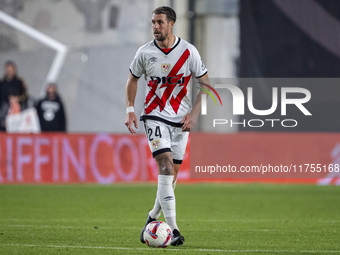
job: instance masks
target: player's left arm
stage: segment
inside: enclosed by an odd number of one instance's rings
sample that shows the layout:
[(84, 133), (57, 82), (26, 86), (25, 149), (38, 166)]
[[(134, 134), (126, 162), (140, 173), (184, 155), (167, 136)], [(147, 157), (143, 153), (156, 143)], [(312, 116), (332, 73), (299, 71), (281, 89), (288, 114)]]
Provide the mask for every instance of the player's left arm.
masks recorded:
[[(202, 95), (207, 94), (207, 93), (202, 90), (199, 90), (199, 92), (196, 98), (195, 102), (191, 111), (189, 114), (185, 115), (181, 122), (182, 124), (183, 122), (182, 131), (189, 131), (195, 126), (201, 110), (201, 103)], [(197, 79), (200, 84), (205, 84), (210, 85), (208, 74), (205, 74), (205, 75)]]

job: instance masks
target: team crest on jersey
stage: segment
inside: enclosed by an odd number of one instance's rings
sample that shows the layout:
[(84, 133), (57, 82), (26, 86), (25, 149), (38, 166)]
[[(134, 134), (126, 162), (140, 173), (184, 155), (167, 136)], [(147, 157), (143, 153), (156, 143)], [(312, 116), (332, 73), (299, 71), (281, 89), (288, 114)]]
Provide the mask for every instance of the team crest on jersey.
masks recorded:
[(154, 140), (156, 141), (152, 141), (152, 146), (155, 150), (156, 149), (160, 146), (160, 141), (158, 140)]
[(167, 63), (163, 63), (162, 65), (161, 63), (161, 67), (163, 71), (168, 72), (169, 72), (171, 68), (171, 64)]

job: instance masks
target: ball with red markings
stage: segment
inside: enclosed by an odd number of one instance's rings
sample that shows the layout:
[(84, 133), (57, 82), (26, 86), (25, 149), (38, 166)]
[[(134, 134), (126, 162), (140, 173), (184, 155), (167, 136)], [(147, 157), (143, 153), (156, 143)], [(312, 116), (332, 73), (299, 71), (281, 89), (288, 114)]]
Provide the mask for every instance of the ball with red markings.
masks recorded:
[(170, 228), (169, 225), (164, 222), (160, 221), (155, 221), (148, 224), (144, 232), (144, 239), (146, 244), (151, 247), (164, 248), (168, 246), (171, 242), (172, 238), (172, 233)]

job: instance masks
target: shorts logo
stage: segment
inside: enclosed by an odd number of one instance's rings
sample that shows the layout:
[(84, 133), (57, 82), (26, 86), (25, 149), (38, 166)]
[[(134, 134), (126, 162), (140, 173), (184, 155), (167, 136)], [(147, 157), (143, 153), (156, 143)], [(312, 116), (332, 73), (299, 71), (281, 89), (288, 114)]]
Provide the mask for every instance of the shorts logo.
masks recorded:
[(161, 64), (161, 67), (163, 71), (168, 72), (169, 72), (171, 68), (171, 64), (166, 63), (162, 63), (164, 64)]
[(154, 140), (156, 141), (152, 141), (152, 146), (155, 150), (156, 149), (160, 146), (160, 141), (158, 140)]

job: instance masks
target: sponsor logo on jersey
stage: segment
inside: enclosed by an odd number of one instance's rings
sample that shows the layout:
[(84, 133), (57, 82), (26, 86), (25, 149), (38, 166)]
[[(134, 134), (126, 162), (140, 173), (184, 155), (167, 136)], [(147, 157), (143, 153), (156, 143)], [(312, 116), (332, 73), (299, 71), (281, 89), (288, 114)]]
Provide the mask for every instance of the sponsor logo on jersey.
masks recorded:
[(181, 77), (177, 76), (173, 77), (167, 76), (169, 77), (164, 77), (150, 76), (151, 80), (154, 84), (167, 84), (171, 85), (176, 84), (184, 84), (185, 82), (185, 78), (187, 77)]
[(171, 64), (167, 63), (163, 63), (162, 65), (161, 63), (161, 69), (166, 72), (169, 72), (171, 68)]
[(158, 148), (160, 145), (160, 141), (158, 140), (154, 140), (156, 141), (152, 141), (152, 146), (154, 149), (158, 149)]
[(155, 57), (151, 57), (149, 60), (150, 63), (154, 63), (157, 62), (157, 58)]
[[(190, 56), (190, 52), (187, 48), (171, 70), (167, 77), (149, 77), (152, 79), (147, 83), (150, 88), (149, 92), (146, 97), (145, 103), (147, 106), (145, 109), (145, 114), (148, 114), (158, 107), (160, 112), (162, 112), (168, 102), (171, 106), (177, 115), (182, 100), (187, 94), (187, 84), (190, 82), (191, 74), (185, 77), (183, 73), (178, 73), (179, 71)], [(161, 98), (156, 93), (157, 88), (165, 88)], [(180, 87), (182, 88), (175, 97), (172, 93), (176, 86)], [(159, 87), (160, 82), (163, 84)]]

